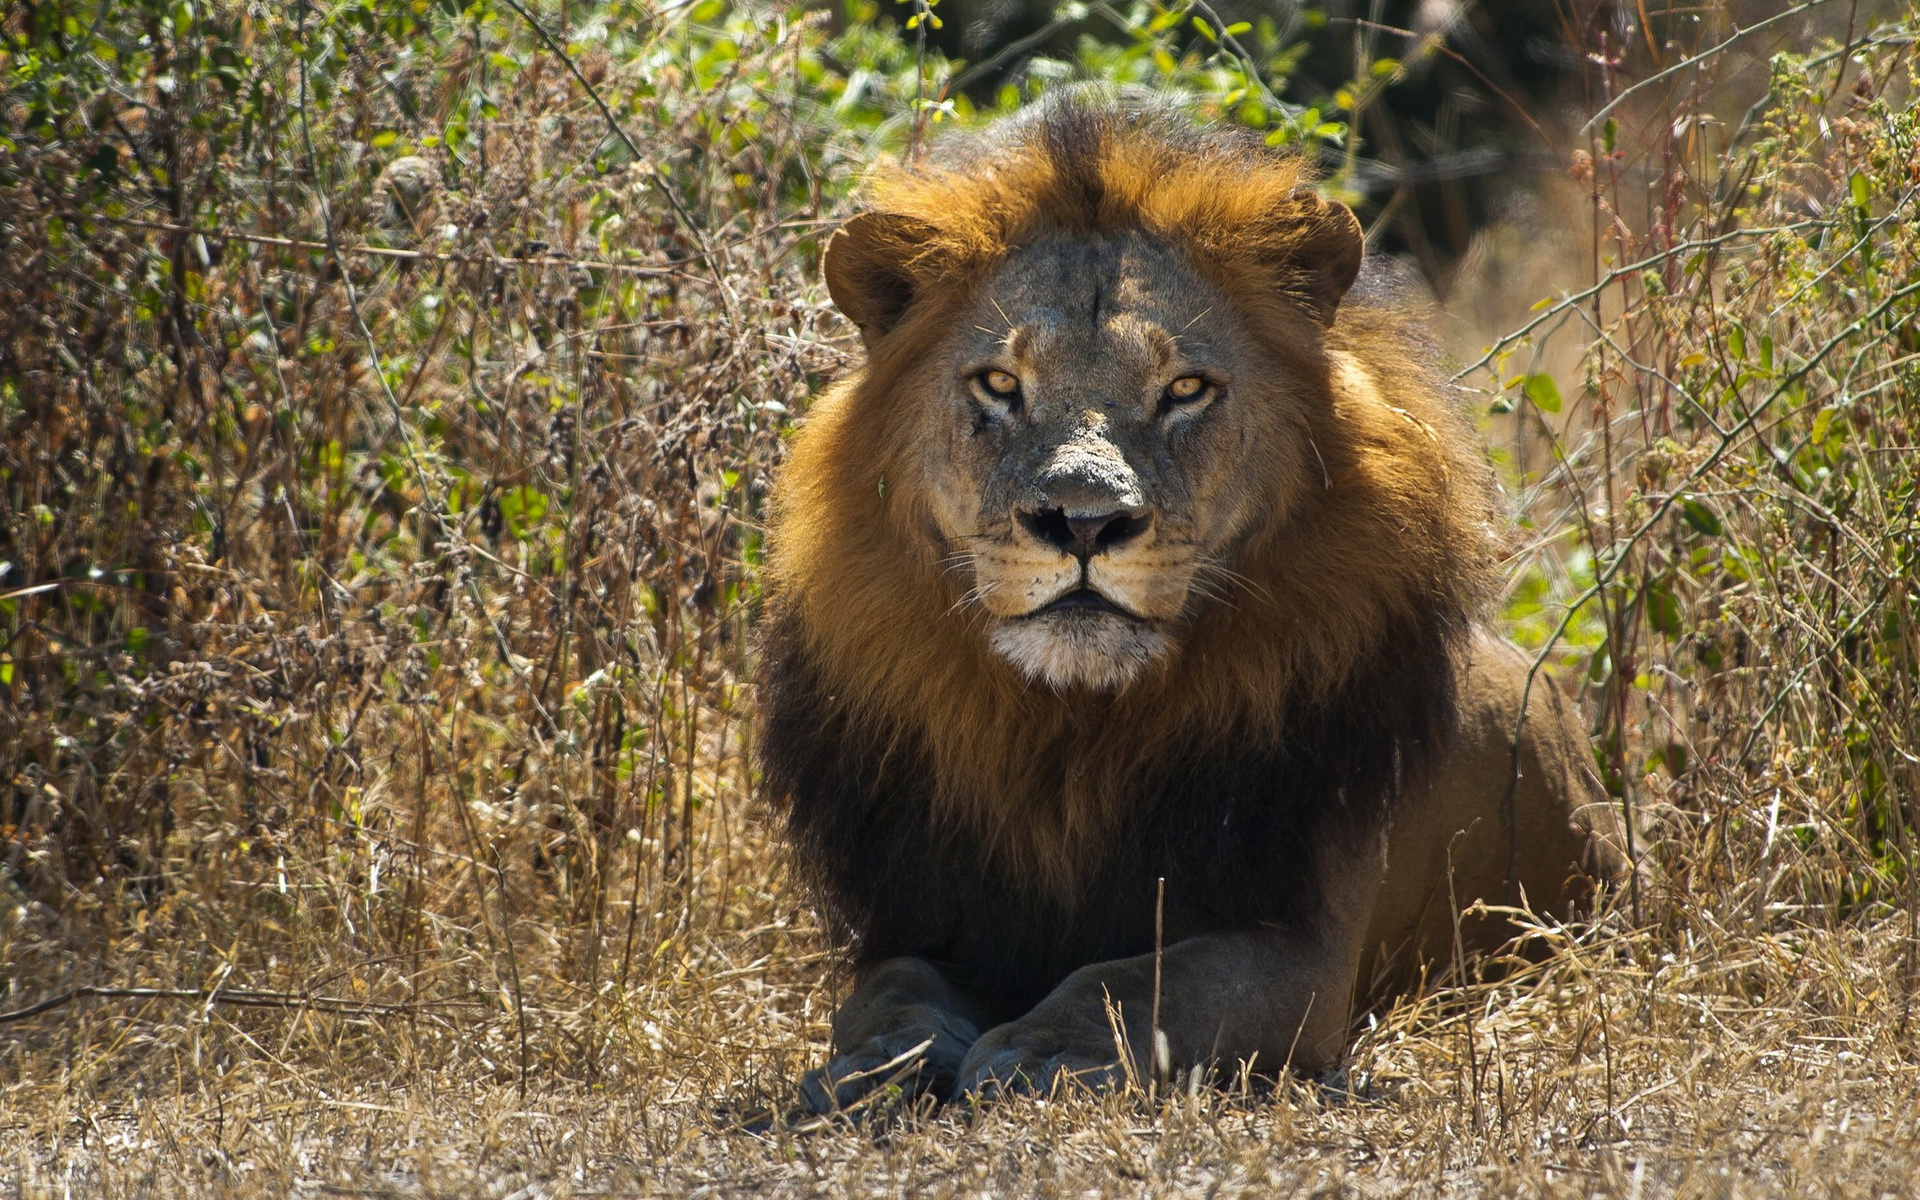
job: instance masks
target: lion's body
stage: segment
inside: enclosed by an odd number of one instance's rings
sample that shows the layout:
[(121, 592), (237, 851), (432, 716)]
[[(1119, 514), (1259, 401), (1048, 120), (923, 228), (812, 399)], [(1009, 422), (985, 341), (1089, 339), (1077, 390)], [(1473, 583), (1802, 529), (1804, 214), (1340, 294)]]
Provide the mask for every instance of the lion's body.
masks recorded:
[[(1594, 881), (1619, 879), (1624, 865), (1617, 822), (1593, 779), (1586, 735), (1571, 704), (1548, 678), (1536, 675), (1529, 687), (1530, 660), (1505, 642), (1486, 636), (1477, 639), (1467, 662), (1449, 745), (1430, 781), (1394, 807), (1382, 884), (1369, 918), (1355, 998), (1364, 1004), (1391, 996), (1419, 982), (1421, 968), (1451, 961), (1457, 947), (1470, 954), (1498, 949), (1514, 932), (1505, 920), (1462, 914), (1474, 902), (1524, 906), (1544, 916), (1569, 917), (1590, 900)], [(1527, 716), (1515, 758), (1513, 735), (1524, 703)]]
[[(1613, 869), (1570, 709), (1543, 678), (1521, 725), (1526, 666), (1475, 627), (1491, 579), (1492, 481), (1406, 307), (1367, 284), (1347, 295), (1360, 255), (1350, 215), (1301, 191), (1298, 167), (1223, 136), (1185, 136), (1164, 118), (1073, 100), (880, 189), (886, 221), (850, 226), (829, 251), (829, 283), (869, 340), (868, 368), (817, 403), (779, 483), (762, 662), (763, 762), (771, 788), (786, 798), (798, 856), (869, 979), (836, 1023), (843, 1067), (933, 1030), (934, 1086), (944, 1086), (981, 1028), (972, 1073), (1008, 1073), (1057, 1039), (1056, 1066), (1089, 1065), (1086, 989), (1122, 990), (1162, 917), (1174, 1059), (1287, 1055), (1305, 1064), (1327, 1060), (1344, 1036), (1348, 994), (1404, 981), (1453, 947), (1458, 907), (1475, 899), (1563, 910)], [(1021, 385), (1003, 404), (979, 371)]]

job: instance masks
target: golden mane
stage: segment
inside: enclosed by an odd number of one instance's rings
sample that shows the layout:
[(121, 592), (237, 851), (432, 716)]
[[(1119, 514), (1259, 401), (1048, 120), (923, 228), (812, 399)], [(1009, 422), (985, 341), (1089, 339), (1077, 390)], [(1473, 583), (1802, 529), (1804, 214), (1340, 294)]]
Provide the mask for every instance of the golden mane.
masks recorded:
[[(916, 299), (860, 372), (823, 394), (794, 440), (779, 483), (768, 569), (767, 659), (799, 661), (848, 719), (914, 743), (933, 779), (927, 798), (951, 827), (983, 843), (1019, 877), (1070, 890), (1126, 817), (1121, 801), (1179, 745), (1286, 739), (1291, 719), (1385, 668), (1410, 637), (1456, 646), (1479, 609), (1491, 574), (1492, 477), (1418, 332), (1419, 312), (1360, 285), (1323, 329), (1311, 310), (1327, 204), (1311, 191), (1303, 163), (1242, 139), (1108, 104), (1056, 107), (1048, 117), (1002, 126), (999, 138), (962, 143), (937, 164), (885, 166), (868, 189), (869, 209), (920, 223), (929, 233), (902, 249)], [(1011, 251), (1045, 236), (1132, 230), (1175, 244), (1229, 296), (1249, 326), (1325, 400), (1308, 405), (1313, 497), (1286, 522), (1260, 529), (1234, 563), (1229, 593), (1201, 616), (1178, 652), (1120, 693), (1066, 699), (1027, 680), (991, 653), (931, 532), (921, 469), (927, 410), (912, 389), (913, 371), (939, 350), (982, 276)], [(1248, 479), (1245, 486), (1275, 491), (1292, 480)]]

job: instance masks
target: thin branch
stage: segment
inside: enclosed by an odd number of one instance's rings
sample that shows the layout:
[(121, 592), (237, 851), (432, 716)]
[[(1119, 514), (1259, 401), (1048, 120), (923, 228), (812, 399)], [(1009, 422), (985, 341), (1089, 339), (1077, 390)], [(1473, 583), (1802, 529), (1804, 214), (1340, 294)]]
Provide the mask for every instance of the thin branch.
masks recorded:
[(1612, 268), (1600, 281), (1578, 292), (1567, 294), (1520, 327), (1496, 340), (1480, 358), (1462, 368), (1452, 376), (1452, 381), (1458, 383), (1489, 364), (1505, 349), (1523, 340), (1547, 322), (1573, 308), (1583, 305), (1620, 279), (1640, 272), (1686, 252), (1717, 247), (1729, 242), (1815, 228), (1832, 227), (1833, 219), (1820, 218), (1769, 227), (1731, 230), (1715, 236), (1679, 243), (1637, 261)]
[(621, 272), (650, 277), (673, 277), (705, 284), (712, 281), (680, 268), (654, 266), (605, 260), (589, 260), (558, 256), (528, 257), (468, 254), (361, 245), (334, 247), (325, 242), (223, 230), (204, 230), (176, 224), (102, 214), (95, 214), (90, 218), (127, 227), (194, 236), (213, 240), (236, 241), (283, 248), (377, 257), (408, 261), (441, 262), (463, 265), (512, 266), (561, 266)]
[(1642, 90), (1706, 60), (1723, 51), (1735, 42), (1771, 26), (1831, 2), (1831, 0), (1807, 0), (1802, 4), (1759, 21), (1743, 29), (1738, 29), (1723, 41), (1698, 54), (1682, 60), (1628, 87), (1601, 108), (1580, 128), (1579, 133), (1585, 135), (1630, 97)]
[(129, 988), (85, 986), (74, 988), (34, 1004), (0, 1014), (0, 1026), (19, 1022), (63, 1008), (81, 999), (184, 1000), (241, 1007), (269, 1008), (351, 1015), (364, 1014), (407, 1014), (447, 1008), (487, 1008), (485, 1002), (466, 1000), (421, 1001), (409, 1003), (386, 1003), (300, 993), (225, 989)]
[(654, 185), (686, 226), (698, 245), (702, 260), (712, 274), (731, 325), (739, 325), (738, 315), (731, 291), (726, 284), (705, 229), (693, 216), (659, 163), (649, 160), (615, 115), (598, 90), (588, 79), (561, 43), (517, 0), (503, 1), (523, 19), (547, 48), (556, 55), (593, 102), (607, 125), (628, 150), (634, 163), (644, 165)]

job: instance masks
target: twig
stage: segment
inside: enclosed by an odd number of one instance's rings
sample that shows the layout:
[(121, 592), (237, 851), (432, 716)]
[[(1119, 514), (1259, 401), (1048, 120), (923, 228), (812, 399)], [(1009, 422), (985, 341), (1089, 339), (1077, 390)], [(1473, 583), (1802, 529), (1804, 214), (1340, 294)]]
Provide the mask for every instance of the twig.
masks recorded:
[(1735, 42), (1751, 34), (1830, 2), (1832, 0), (1807, 0), (1797, 6), (1761, 20), (1743, 29), (1738, 29), (1723, 41), (1698, 54), (1682, 60), (1624, 89), (1595, 113), (1578, 131), (1584, 135), (1606, 118), (1627, 99), (1636, 93), (1719, 53)]
[(299, 993), (224, 989), (193, 989), (81, 986), (19, 1009), (0, 1013), (0, 1025), (23, 1021), (64, 1007), (82, 999), (171, 999), (246, 1007), (288, 1009), (343, 1014), (410, 1014), (437, 1008), (460, 1007), (487, 1008), (483, 1002), (454, 1000), (387, 1003)]
[(440, 262), (464, 265), (516, 266), (559, 266), (623, 272), (650, 277), (673, 277), (705, 283), (712, 282), (698, 274), (674, 267), (663, 267), (603, 260), (588, 260), (559, 256), (528, 257), (469, 254), (362, 245), (332, 247), (325, 242), (224, 230), (203, 230), (176, 224), (94, 213), (90, 219), (128, 227), (195, 236), (213, 240), (236, 241), (284, 248), (379, 257), (408, 261)]
[(712, 275), (730, 323), (737, 327), (739, 319), (730, 288), (726, 284), (705, 229), (695, 219), (660, 165), (643, 155), (638, 144), (627, 132), (597, 89), (586, 77), (573, 58), (550, 32), (517, 0), (503, 1), (524, 20), (551, 52), (555, 54), (591, 99), (607, 125), (628, 150), (636, 164), (644, 164), (653, 183), (685, 225), (698, 245), (702, 260)]

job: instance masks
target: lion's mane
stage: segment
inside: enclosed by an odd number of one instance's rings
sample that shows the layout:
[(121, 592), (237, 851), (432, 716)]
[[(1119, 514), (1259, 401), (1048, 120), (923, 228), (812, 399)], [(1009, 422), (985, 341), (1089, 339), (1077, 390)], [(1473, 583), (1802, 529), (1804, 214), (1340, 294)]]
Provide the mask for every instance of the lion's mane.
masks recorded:
[[(1201, 130), (1166, 111), (1080, 97), (1043, 106), (985, 138), (952, 142), (929, 163), (881, 171), (868, 192), (869, 208), (921, 220), (936, 234), (899, 250), (916, 299), (863, 368), (816, 403), (778, 483), (760, 654), (761, 758), (768, 792), (785, 805), (797, 864), (861, 959), (918, 954), (1013, 1013), (1034, 1002), (1074, 966), (1151, 949), (1156, 880), (1165, 879), (1167, 931), (1314, 921), (1313, 864), (1328, 839), (1372, 826), (1442, 749), (1452, 721), (1457, 660), (1492, 574), (1492, 478), (1419, 330), (1424, 313), (1366, 272), (1325, 331), (1311, 318), (1301, 265), (1318, 253), (1303, 165), (1237, 133)], [(1133, 227), (1179, 244), (1317, 397), (1308, 407), (1316, 477), (1290, 520), (1257, 530), (1234, 561), (1231, 594), (1210, 605), (1168, 661), (1118, 694), (1062, 696), (1029, 683), (990, 652), (929, 529), (920, 471), (928, 414), (911, 380), (980, 279), (1012, 249), (1052, 232), (1100, 233)], [(1248, 478), (1243, 486), (1275, 489), (1290, 481)]]

